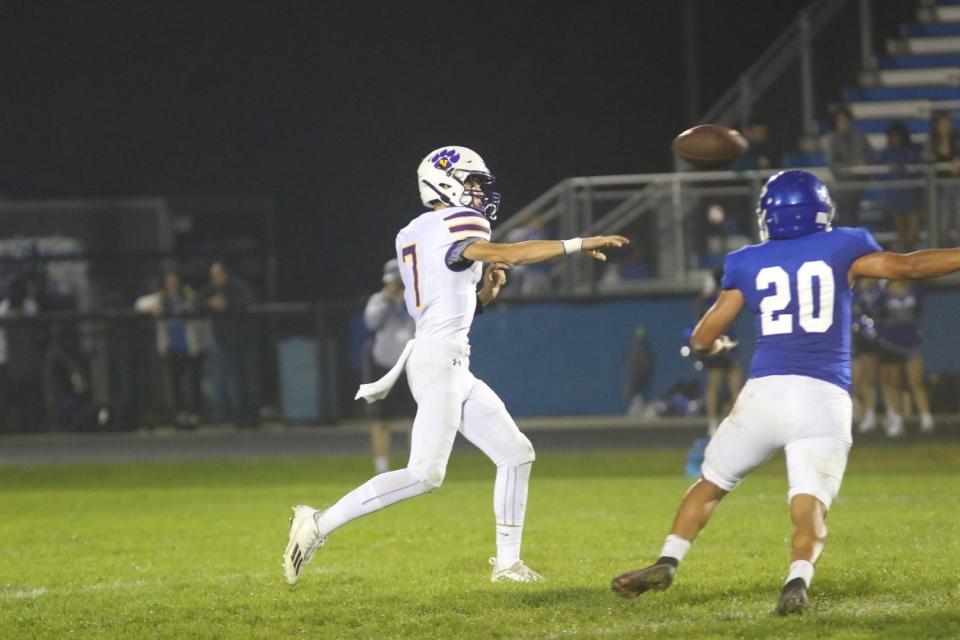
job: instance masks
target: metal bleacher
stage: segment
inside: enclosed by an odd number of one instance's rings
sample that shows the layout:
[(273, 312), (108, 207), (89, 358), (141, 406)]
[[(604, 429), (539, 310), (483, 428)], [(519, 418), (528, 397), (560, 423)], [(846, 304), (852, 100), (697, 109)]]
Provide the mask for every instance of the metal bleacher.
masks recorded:
[(906, 123), (915, 143), (925, 143), (929, 133), (929, 116), (935, 110), (949, 111), (955, 118), (960, 116), (960, 0), (937, 0), (923, 3), (918, 7), (916, 22), (901, 25), (899, 36), (886, 41), (886, 55), (879, 57), (873, 67), (861, 70), (858, 87), (848, 88), (843, 93), (844, 101), (848, 103), (855, 118), (855, 127), (868, 135), (875, 150), (886, 146), (884, 131), (890, 120), (899, 119)]
[[(779, 87), (798, 81), (800, 91), (788, 94), (803, 107), (794, 125), (799, 151), (783, 155), (782, 167), (807, 167), (827, 183), (835, 195), (855, 199), (859, 213), (857, 223), (869, 227), (882, 243), (894, 240), (885, 200), (895, 191), (913, 194), (924, 208), (919, 239), (923, 246), (952, 246), (958, 241), (957, 220), (960, 216), (960, 177), (950, 176), (950, 165), (913, 164), (895, 176), (887, 166), (846, 167), (844, 180), (837, 180), (819, 147), (826, 128), (815, 120), (816, 70), (811, 62), (817, 36), (828, 36), (831, 24), (844, 26), (839, 35), (848, 39), (850, 19), (858, 20), (860, 28), (860, 60), (849, 60), (847, 77), (859, 84), (819, 96), (823, 104), (840, 94), (854, 116), (854, 127), (867, 134), (875, 150), (886, 147), (885, 131), (891, 120), (904, 120), (916, 145), (925, 143), (932, 111), (945, 110), (960, 119), (960, 0), (919, 1), (913, 23), (899, 25), (898, 36), (885, 41), (885, 55), (874, 55), (873, 17), (888, 7), (877, 0), (813, 0), (704, 115), (700, 121), (744, 126), (754, 110), (762, 111), (764, 96), (776, 95)], [(696, 292), (706, 271), (716, 266), (720, 256), (757, 237), (751, 214), (764, 180), (778, 169), (703, 172), (678, 164), (672, 173), (573, 177), (563, 180), (504, 222), (495, 232), (497, 239), (513, 241), (543, 237), (620, 233), (645, 242), (632, 259), (650, 269), (626, 279), (591, 261), (566, 261), (552, 271), (550, 292), (571, 295), (593, 295), (618, 292)], [(908, 4), (895, 14), (884, 13), (885, 33), (894, 30), (901, 14), (914, 10)], [(637, 264), (624, 264), (623, 272), (635, 269)]]

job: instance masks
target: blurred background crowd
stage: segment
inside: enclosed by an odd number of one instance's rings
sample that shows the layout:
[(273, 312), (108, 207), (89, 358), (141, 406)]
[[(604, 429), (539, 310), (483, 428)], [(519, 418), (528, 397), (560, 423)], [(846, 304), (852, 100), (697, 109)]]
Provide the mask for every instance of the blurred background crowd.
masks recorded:
[[(539, 4), (470, 7), (440, 15), (424, 6), (385, 6), (377, 11), (303, 3), (197, 3), (188, 9), (168, 3), (118, 7), (115, 3), (11, 3), (0, 6), (0, 78), (14, 96), (0, 116), (0, 430), (6, 433), (275, 424), (332, 424), (351, 419), (376, 421), (381, 437), (411, 410), (408, 404), (371, 416), (352, 397), (355, 386), (387, 365), (405, 331), (394, 271), (387, 267), (395, 232), (420, 211), (412, 174), (424, 151), (446, 142), (474, 147), (490, 162), (506, 204), (493, 233), (502, 242), (615, 233), (631, 237), (632, 245), (601, 266), (584, 259), (514, 268), (500, 300), (475, 323), (473, 363), (518, 416), (689, 416), (714, 427), (748, 374), (754, 331), (745, 318), (735, 328), (741, 345), (729, 358), (703, 363), (684, 354), (685, 332), (712, 300), (726, 253), (758, 239), (754, 210), (763, 183), (778, 167), (807, 167), (827, 182), (837, 205), (836, 224), (866, 226), (885, 247), (898, 251), (960, 245), (960, 88), (960, 11), (949, 0), (799, 0), (738, 2), (738, 12), (700, 0), (637, 3), (611, 1), (586, 10), (576, 5), (553, 6), (548, 30)], [(960, 281), (947, 279), (919, 288), (887, 283), (858, 284), (855, 394), (859, 427), (898, 436), (906, 429), (934, 429), (938, 414), (958, 414), (960, 356), (949, 319), (960, 313)], [(724, 123), (741, 131), (750, 146), (737, 163), (720, 171), (694, 171), (668, 154), (672, 137), (698, 121)], [(461, 30), (466, 23), (484, 27), (484, 60), (458, 91), (437, 91), (464, 76)], [(635, 38), (639, 23), (662, 25), (657, 38)], [(507, 104), (499, 91), (506, 68), (516, 75)], [(413, 47), (410, 37), (429, 22), (431, 40)], [(571, 365), (588, 356), (596, 365), (588, 374)], [(486, 28), (490, 15), (504, 17), (502, 28)], [(352, 33), (378, 45), (361, 48)]]

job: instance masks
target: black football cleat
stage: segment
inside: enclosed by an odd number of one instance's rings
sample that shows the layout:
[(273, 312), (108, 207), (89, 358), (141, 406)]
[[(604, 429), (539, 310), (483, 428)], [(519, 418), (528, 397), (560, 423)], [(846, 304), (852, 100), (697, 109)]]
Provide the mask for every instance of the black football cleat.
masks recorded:
[(676, 568), (670, 564), (658, 563), (642, 569), (626, 573), (613, 579), (611, 583), (611, 589), (620, 596), (627, 598), (635, 598), (649, 590), (664, 590), (670, 586), (676, 574)]
[(777, 615), (784, 616), (803, 613), (808, 603), (807, 588), (803, 578), (795, 578), (783, 586), (775, 612)]

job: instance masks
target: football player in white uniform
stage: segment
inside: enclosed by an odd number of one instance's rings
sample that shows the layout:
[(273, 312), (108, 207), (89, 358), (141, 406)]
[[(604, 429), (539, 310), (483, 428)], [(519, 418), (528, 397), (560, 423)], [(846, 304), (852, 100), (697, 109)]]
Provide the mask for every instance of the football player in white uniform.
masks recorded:
[(361, 386), (357, 396), (372, 402), (385, 397), (403, 368), (418, 408), (412, 431), (410, 458), (406, 468), (377, 475), (323, 511), (304, 505), (295, 506), (283, 561), (285, 579), (295, 585), (304, 566), (332, 532), (348, 522), (402, 500), (433, 491), (442, 484), (453, 443), (458, 431), (490, 458), (497, 467), (493, 498), (497, 555), (492, 559), (492, 581), (539, 582), (544, 578), (521, 562), (520, 549), (529, 478), (535, 455), (529, 440), (522, 434), (495, 392), (470, 372), (468, 332), (475, 314), (498, 295), (511, 265), (534, 263), (581, 251), (598, 260), (606, 260), (601, 249), (628, 245), (626, 237), (612, 236), (503, 244), (491, 242), (490, 221), (496, 219), (500, 194), (483, 190), (495, 179), (480, 156), (466, 147), (450, 146), (431, 151), (420, 164), (417, 173), (422, 203), (431, 209), (416, 217), (396, 237), (396, 254), (405, 288), (405, 304), (416, 323), (416, 332), (393, 369), (379, 381)]

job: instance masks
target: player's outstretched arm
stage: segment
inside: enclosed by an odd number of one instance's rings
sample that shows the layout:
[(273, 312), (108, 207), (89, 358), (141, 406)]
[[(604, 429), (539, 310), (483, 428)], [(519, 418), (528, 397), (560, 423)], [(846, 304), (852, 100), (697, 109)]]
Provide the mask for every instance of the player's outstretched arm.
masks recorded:
[(722, 290), (717, 300), (701, 319), (696, 326), (690, 338), (690, 345), (700, 356), (712, 356), (733, 348), (737, 343), (723, 334), (726, 329), (731, 325), (743, 307), (745, 302), (742, 293), (735, 289)]
[(915, 280), (932, 278), (948, 274), (960, 270), (960, 249), (928, 249), (905, 254), (886, 252), (874, 252), (861, 257), (852, 264), (850, 271), (851, 279), (859, 277), (894, 280)]
[(566, 241), (552, 240), (535, 240), (509, 244), (481, 241), (475, 242), (464, 250), (463, 257), (469, 260), (510, 265), (533, 264), (568, 254), (581, 251), (600, 261), (606, 261), (606, 255), (600, 250), (607, 248), (618, 248), (629, 244), (629, 240), (621, 235), (571, 239)]

